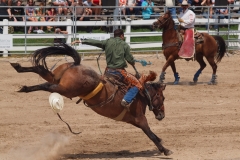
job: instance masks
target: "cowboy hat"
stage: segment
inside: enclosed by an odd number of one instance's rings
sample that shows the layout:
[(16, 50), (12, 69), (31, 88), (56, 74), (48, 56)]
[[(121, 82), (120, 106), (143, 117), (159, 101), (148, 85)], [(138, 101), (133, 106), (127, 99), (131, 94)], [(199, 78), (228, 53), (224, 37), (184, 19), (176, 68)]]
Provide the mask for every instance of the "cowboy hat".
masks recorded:
[(49, 102), (52, 109), (54, 113), (58, 113), (63, 109), (64, 105), (63, 97), (59, 94), (57, 93), (51, 93), (49, 97)]
[(187, 1), (185, 0), (184, 0), (181, 5), (189, 5)]

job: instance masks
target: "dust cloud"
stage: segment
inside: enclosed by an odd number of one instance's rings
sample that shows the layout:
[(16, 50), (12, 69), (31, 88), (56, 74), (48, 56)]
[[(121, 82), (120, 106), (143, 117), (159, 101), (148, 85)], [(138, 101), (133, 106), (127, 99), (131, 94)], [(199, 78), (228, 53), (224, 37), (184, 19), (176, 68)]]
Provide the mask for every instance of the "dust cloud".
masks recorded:
[(69, 141), (69, 137), (59, 133), (52, 133), (45, 135), (41, 142), (33, 146), (30, 146), (26, 144), (21, 144), (21, 146), (9, 150), (9, 152), (5, 155), (0, 156), (0, 160), (55, 160), (63, 154), (63, 147), (67, 145)]

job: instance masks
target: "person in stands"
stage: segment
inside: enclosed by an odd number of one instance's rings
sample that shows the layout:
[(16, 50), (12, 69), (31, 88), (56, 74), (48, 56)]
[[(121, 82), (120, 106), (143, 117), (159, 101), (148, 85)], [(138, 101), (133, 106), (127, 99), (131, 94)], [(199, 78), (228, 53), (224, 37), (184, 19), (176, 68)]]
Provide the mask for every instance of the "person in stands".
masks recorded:
[[(0, 21), (3, 21), (3, 19), (8, 19), (12, 17), (10, 8), (9, 7), (7, 3), (6, 4), (6, 0), (1, 0), (0, 7), (1, 5), (0, 12)], [(4, 6), (6, 7), (1, 7)]]
[(58, 22), (60, 20), (60, 16), (62, 16), (62, 13), (64, 15), (61, 19), (64, 20), (66, 20), (67, 16), (66, 18), (67, 14), (67, 11), (68, 1), (64, 0), (54, 0), (53, 4), (54, 6), (58, 6), (57, 10), (58, 14)]
[(171, 14), (172, 18), (176, 18), (176, 11), (175, 4), (175, 0), (165, 0), (165, 5)]
[(101, 11), (101, 6), (100, 8), (101, 4), (101, 0), (87, 0), (83, 2), (84, 7), (85, 6), (86, 6), (90, 7), (88, 8), (88, 12), (91, 14), (89, 15), (93, 14), (95, 15), (94, 19), (97, 20), (102, 18), (100, 17)]
[[(32, 0), (28, 0), (28, 4), (26, 6), (26, 16), (27, 14), (26, 20), (28, 21), (37, 22), (38, 21), (36, 17), (34, 16), (36, 15), (34, 5), (34, 1)], [(29, 35), (32, 31), (33, 27), (31, 26), (30, 25), (28, 32)], [(35, 27), (36, 30), (38, 30), (38, 27)]]
[(22, 2), (19, 0), (17, 0), (16, 5), (18, 6), (16, 7), (11, 8), (11, 13), (14, 21), (25, 21), (25, 17), (24, 14), (25, 16), (24, 9), (23, 7), (20, 6), (22, 6)]
[[(88, 9), (83, 7), (84, 6), (83, 4), (83, 0), (78, 0), (78, 2), (74, 2), (71, 4), (72, 8), (71, 6), (70, 10), (73, 14), (75, 17), (77, 21), (90, 21), (90, 17), (89, 17), (91, 14)], [(87, 26), (86, 28), (86, 32), (89, 33), (93, 32), (92, 31), (92, 26)], [(73, 8), (76, 7), (75, 12), (75, 14)], [(73, 19), (74, 21), (76, 20), (74, 19)]]

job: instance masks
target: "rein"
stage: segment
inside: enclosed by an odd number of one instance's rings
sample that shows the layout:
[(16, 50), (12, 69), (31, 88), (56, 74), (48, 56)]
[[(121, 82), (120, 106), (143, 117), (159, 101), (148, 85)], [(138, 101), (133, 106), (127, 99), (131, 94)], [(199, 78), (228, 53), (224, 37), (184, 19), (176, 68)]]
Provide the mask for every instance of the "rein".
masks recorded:
[[(152, 103), (157, 99), (154, 97), (159, 97), (158, 92), (152, 96), (151, 97), (152, 101), (150, 102)], [(159, 109), (157, 107), (152, 105), (153, 109)], [(152, 89), (151, 90), (154, 88), (151, 84), (150, 82), (150, 87), (148, 87)], [(160, 110), (162, 108), (161, 106)]]
[(97, 59), (97, 62), (100, 73), (102, 76), (102, 72), (100, 68), (99, 61), (100, 58), (102, 53), (100, 53)]
[[(179, 39), (178, 42), (164, 44), (163, 42), (162, 47), (163, 50), (169, 47), (175, 46), (180, 48), (178, 49), (180, 49), (181, 44), (179, 43), (181, 43)], [(163, 22), (160, 20), (160, 18), (157, 19), (160, 24), (159, 26), (161, 26), (167, 22), (171, 17), (168, 17), (170, 18), (166, 18), (168, 19)], [(168, 29), (163, 28), (163, 32), (171, 29), (175, 27), (170, 27), (172, 28), (166, 28)]]
[[(167, 22), (171, 17), (168, 18), (168, 19), (163, 22), (158, 18), (157, 20), (161, 23), (160, 24), (159, 26), (161, 26)], [(168, 30), (168, 29), (167, 28), (167, 30)]]

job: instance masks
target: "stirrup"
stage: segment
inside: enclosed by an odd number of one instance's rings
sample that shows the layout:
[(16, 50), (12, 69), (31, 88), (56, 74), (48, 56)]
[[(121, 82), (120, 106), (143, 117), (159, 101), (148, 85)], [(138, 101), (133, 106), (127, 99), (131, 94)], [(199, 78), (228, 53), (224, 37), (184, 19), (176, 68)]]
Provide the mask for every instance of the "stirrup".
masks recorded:
[(130, 111), (130, 107), (132, 103), (132, 102), (129, 103), (123, 99), (121, 102), (121, 105), (126, 109), (129, 111)]

